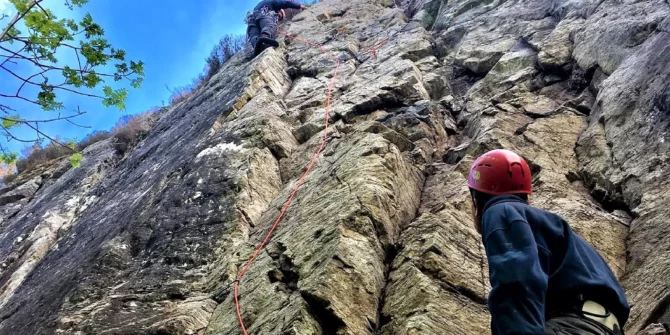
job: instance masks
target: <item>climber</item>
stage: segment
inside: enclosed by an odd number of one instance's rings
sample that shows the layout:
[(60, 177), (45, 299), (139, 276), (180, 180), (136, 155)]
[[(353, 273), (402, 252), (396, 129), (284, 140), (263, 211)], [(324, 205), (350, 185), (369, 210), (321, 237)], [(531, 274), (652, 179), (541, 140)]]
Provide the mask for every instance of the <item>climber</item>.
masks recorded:
[(488, 299), (492, 334), (583, 334), (614, 335), (623, 334), (623, 327), (629, 316), (630, 309), (624, 293), (614, 274), (601, 256), (584, 240), (573, 232), (569, 224), (560, 216), (529, 205), (528, 198), (532, 191), (530, 167), (522, 157), (509, 150), (492, 150), (477, 158), (470, 169), (467, 184), (469, 188), (475, 227), (481, 235), (488, 261), (491, 289)]
[(291, 0), (263, 0), (251, 11), (247, 15), (245, 21), (248, 25), (247, 32), (247, 38), (254, 49), (254, 56), (258, 56), (266, 47), (278, 47), (279, 43), (275, 39), (277, 21), (285, 17), (284, 9), (289, 8), (298, 9), (302, 10), (307, 8), (303, 5)]

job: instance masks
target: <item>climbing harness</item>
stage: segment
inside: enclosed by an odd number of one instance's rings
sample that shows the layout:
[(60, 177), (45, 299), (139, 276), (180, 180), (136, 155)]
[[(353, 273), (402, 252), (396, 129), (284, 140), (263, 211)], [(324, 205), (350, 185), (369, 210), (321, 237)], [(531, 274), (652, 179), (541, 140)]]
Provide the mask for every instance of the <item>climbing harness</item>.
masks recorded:
[(259, 15), (265, 16), (269, 14), (273, 16), (273, 20), (276, 24), (278, 21), (278, 14), (267, 7), (261, 7), (260, 9), (256, 10), (252, 10), (248, 12), (243, 22), (248, 25), (254, 23), (256, 19)]
[(318, 49), (330, 58), (335, 64), (331, 80), (327, 90), (327, 96), (325, 110), (325, 128), (323, 132), (323, 136), (318, 149), (313, 156), (298, 182), (294, 187), (289, 197), (285, 203), (276, 219), (262, 242), (257, 248), (238, 275), (233, 283), (234, 293), (234, 301), (239, 324), (244, 335), (248, 335), (241, 313), (240, 304), (238, 297), (240, 281), (251, 265), (256, 259), (269, 240), (272, 234), (279, 224), (288, 208), (292, 202), (295, 195), (303, 183), (327, 143), (328, 138), (329, 116), (331, 108), (331, 98), (339, 68), (340, 62), (335, 56), (320, 45), (310, 42), (284, 32), (277, 30), (278, 33), (292, 39)]
[(618, 319), (608, 308), (582, 294), (569, 297), (562, 297), (560, 301), (555, 301), (548, 305), (545, 312), (548, 319), (561, 316), (566, 314), (571, 315), (577, 315), (594, 321), (609, 329), (616, 335), (623, 335)]

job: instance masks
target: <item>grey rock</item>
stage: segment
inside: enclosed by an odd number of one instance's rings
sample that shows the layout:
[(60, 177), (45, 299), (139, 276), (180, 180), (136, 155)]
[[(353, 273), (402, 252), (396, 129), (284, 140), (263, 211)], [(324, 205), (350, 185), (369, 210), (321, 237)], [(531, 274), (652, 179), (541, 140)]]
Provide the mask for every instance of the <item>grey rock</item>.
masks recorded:
[(586, 0), (533, 1), (323, 0), (281, 26), (282, 31), (319, 44), (340, 61), (328, 113), (326, 99), (336, 62), (318, 49), (281, 35), (281, 45), (250, 60), (244, 52), (234, 57), (188, 99), (166, 110), (144, 140), (122, 156), (108, 140), (87, 148), (81, 168), (70, 168), (66, 161), (56, 161), (20, 177), (0, 194), (0, 334), (171, 334), (212, 335), (240, 333), (232, 290), (236, 277), (275, 222), (290, 196), (293, 200), (268, 243), (239, 283), (240, 310), (248, 332), (257, 334), (488, 334), (490, 317), (485, 303), (490, 290), (485, 252), (472, 223), (466, 177), (473, 159), (488, 150), (507, 147), (524, 155), (534, 172), (532, 204), (562, 215), (582, 237), (598, 249), (623, 284), (633, 309), (625, 333), (664, 334), (670, 315), (667, 305), (670, 275), (668, 206), (669, 194), (670, 37), (667, 4), (660, 0), (609, 2)]
[(664, 335), (668, 334), (668, 332), (664, 326), (662, 325), (664, 324), (654, 323), (656, 324), (651, 324), (638, 334), (643, 335)]

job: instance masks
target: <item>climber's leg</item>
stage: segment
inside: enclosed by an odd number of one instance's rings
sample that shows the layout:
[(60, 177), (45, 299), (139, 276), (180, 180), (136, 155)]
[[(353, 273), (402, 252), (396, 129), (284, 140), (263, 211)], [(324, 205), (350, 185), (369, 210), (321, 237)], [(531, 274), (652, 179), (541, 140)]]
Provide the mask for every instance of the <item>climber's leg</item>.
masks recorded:
[(259, 39), (259, 44), (262, 44), (261, 51), (270, 46), (273, 47), (278, 47), (279, 43), (274, 39), (276, 34), (276, 14), (273, 12), (267, 12), (261, 13), (258, 17), (258, 23), (261, 31)]
[(259, 43), (258, 42), (260, 37), (261, 31), (258, 25), (254, 22), (248, 24), (247, 31), (247, 38), (253, 49), (255, 50), (257, 46)]
[(261, 29), (261, 35), (267, 38), (274, 39), (276, 34), (276, 13), (269, 11), (265, 13), (261, 13), (257, 18)]

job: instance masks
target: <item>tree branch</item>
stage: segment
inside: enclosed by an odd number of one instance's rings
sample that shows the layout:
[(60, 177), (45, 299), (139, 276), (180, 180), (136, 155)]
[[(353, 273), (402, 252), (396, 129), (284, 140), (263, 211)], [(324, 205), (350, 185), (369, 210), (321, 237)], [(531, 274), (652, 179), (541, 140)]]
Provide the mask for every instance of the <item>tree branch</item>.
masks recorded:
[(81, 68), (81, 63), (79, 55), (78, 50), (75, 49), (75, 52), (78, 64), (80, 75), (80, 77), (83, 81), (83, 72), (84, 74), (82, 67)]
[(3, 154), (8, 155), (10, 154), (8, 152), (0, 142), (0, 152), (1, 150)]
[(25, 140), (18, 138), (12, 134), (10, 133), (8, 129), (1, 125), (0, 124), (0, 128), (6, 133), (4, 135), (8, 138), (10, 138), (17, 141), (25, 143), (33, 143), (37, 141), (39, 139), (33, 140)]
[(8, 33), (10, 29), (14, 27), (18, 21), (22, 19), (32, 8), (44, 0), (33, 0), (29, 3), (28, 3), (26, 11), (22, 13), (17, 13), (15, 16), (6, 28), (0, 34), (0, 41), (2, 41)]
[(47, 18), (51, 19), (51, 16), (49, 12), (42, 7), (39, 3), (39, 0), (36, 4), (36, 6), (40, 8), (45, 14), (47, 17)]
[(1, 111), (6, 114), (9, 114), (11, 110), (11, 112), (12, 112), (16, 111), (13, 108), (5, 105), (0, 104), (0, 111)]
[[(79, 112), (79, 113), (72, 115), (64, 116), (60, 116), (56, 118), (40, 120), (34, 120), (14, 119), (0, 116), (0, 120), (5, 120), (12, 121), (18, 123), (44, 123), (63, 120), (68, 120), (82, 115), (86, 113), (84, 112)], [(83, 126), (82, 127), (89, 128), (91, 127)]]
[(78, 153), (77, 152), (76, 150), (71, 148), (52, 138), (46, 134), (39, 130), (37, 126), (33, 126), (29, 123), (25, 123), (26, 125), (34, 130), (51, 141), (53, 143), (55, 143), (69, 150), (74, 153)]
[(39, 102), (32, 100), (29, 99), (21, 96), (13, 95), (15, 96), (9, 95), (7, 95), (0, 93), (0, 97), (11, 98), (18, 98), (25, 101), (30, 102), (34, 104), (40, 105)]
[(66, 119), (66, 121), (78, 127), (85, 128), (89, 129), (93, 127), (91, 126), (86, 126), (75, 123), (68, 119)]
[[(67, 84), (67, 82), (64, 83), (56, 86), (50, 85), (50, 87), (55, 88), (73, 93), (84, 96), (97, 98), (102, 99), (104, 99), (104, 97), (92, 94), (80, 92), (75, 90), (63, 87), (61, 86)], [(42, 87), (41, 86), (43, 85), (38, 83), (32, 82), (16, 74), (7, 68), (3, 66), (0, 66), (0, 68), (1, 68), (8, 72), (18, 79), (33, 85)], [(10, 97), (12, 96), (3, 95), (6, 97)], [(19, 96), (14, 96), (17, 97)]]
[[(17, 54), (12, 57), (29, 61), (38, 66), (43, 70), (46, 69), (52, 70), (63, 71), (64, 68), (56, 66), (48, 65), (40, 63), (34, 60), (39, 57), (31, 58), (18, 54)], [(82, 68), (79, 55), (76, 48), (72, 47), (74, 48), (76, 53), (79, 66), (79, 72), (89, 74), (94, 73), (93, 71)], [(129, 77), (137, 73), (136, 71), (131, 71), (121, 76), (130, 81)], [(95, 72), (96, 75), (103, 77), (115, 77), (115, 75), (113, 74), (99, 73)], [(3, 50), (7, 52), (14, 52), (1, 46), (0, 45), (0, 50)]]
[(28, 46), (26, 45), (25, 45), (17, 52), (15, 52), (4, 47), (0, 46), (0, 49), (10, 53), (12, 55), (10, 56), (4, 60), (0, 66), (2, 66), (11, 59), (18, 56), (24, 57), (26, 57), (19, 54), (21, 52)]
[[(16, 93), (16, 96), (19, 96), (20, 92), (25, 85), (25, 84), (29, 82), (26, 80), (22, 82), (22, 83), (18, 89)], [(29, 80), (36, 76), (41, 75), (48, 71), (49, 70), (43, 70), (42, 72), (31, 75), (28, 79)]]

